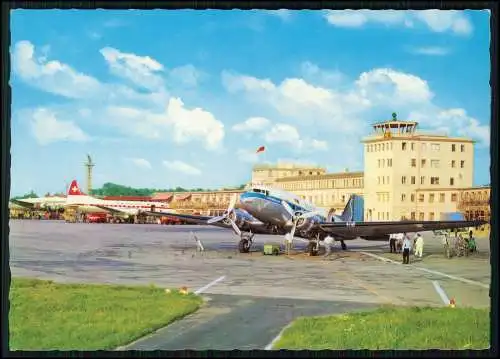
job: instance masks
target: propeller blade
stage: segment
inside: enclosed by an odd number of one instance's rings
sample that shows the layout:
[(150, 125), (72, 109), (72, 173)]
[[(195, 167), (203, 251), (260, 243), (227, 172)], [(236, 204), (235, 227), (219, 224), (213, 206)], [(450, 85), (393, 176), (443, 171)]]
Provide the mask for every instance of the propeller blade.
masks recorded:
[(293, 210), (289, 204), (285, 201), (284, 200), (281, 202), (283, 206), (292, 217), (296, 216), (295, 215), (294, 211)]
[(225, 219), (227, 217), (225, 216), (216, 216), (218, 217), (214, 217), (207, 220), (207, 223), (210, 224), (218, 222)]
[(297, 221), (294, 221), (293, 224), (292, 228), (290, 232), (291, 238), (293, 241), (295, 231), (296, 229)]
[(241, 236), (241, 231), (236, 224), (232, 219), (228, 217), (229, 220), (234, 230), (238, 236)]

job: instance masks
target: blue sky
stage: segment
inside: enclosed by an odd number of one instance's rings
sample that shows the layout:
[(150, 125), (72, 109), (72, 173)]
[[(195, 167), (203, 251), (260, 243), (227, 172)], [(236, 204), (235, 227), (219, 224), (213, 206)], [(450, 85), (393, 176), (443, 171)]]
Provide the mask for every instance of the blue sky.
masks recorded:
[[(342, 169), (363, 170), (363, 150), (360, 139), (371, 132), (370, 123), (388, 119), (394, 110), (400, 119), (418, 119), (421, 129), (471, 137), (477, 141), (475, 153), (475, 184), (489, 184), (490, 57), (489, 52), (489, 13), (482, 11), (214, 11), (99, 11), (15, 10), (11, 16), (12, 156), (12, 195), (22, 194), (32, 189), (40, 193), (60, 191), (75, 177), (84, 184), (85, 174), (83, 164), (87, 152), (95, 159), (94, 187), (110, 182), (143, 187), (167, 188), (176, 186), (214, 188), (244, 183), (249, 180), (252, 165), (257, 162), (290, 161), (319, 164), (334, 172)], [(255, 149), (264, 144), (268, 150), (257, 157)]]

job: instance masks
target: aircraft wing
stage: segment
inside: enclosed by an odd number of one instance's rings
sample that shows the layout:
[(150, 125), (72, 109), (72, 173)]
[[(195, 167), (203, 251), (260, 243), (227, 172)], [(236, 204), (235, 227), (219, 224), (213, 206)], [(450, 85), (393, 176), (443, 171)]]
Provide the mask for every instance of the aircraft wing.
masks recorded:
[(354, 238), (361, 237), (369, 240), (371, 236), (375, 238), (395, 233), (414, 232), (429, 231), (433, 230), (475, 227), (485, 224), (487, 221), (390, 221), (386, 222), (349, 222), (327, 223), (322, 223), (318, 224), (320, 230), (324, 232), (340, 238)]
[(11, 199), (10, 201), (15, 204), (21, 206), (25, 208), (33, 208), (34, 206), (34, 204), (30, 202), (26, 202), (21, 200), (15, 199)]
[(113, 208), (107, 206), (95, 204), (93, 204), (90, 206), (100, 208), (109, 212), (116, 215), (126, 215), (130, 214), (130, 213)]
[[(162, 212), (144, 212), (142, 213), (149, 216), (166, 217), (170, 217), (179, 219), (190, 224), (209, 225), (227, 229), (232, 229), (232, 225), (225, 221), (220, 221), (212, 223), (207, 223), (207, 221), (215, 217), (209, 216), (193, 215), (185, 214)], [(254, 233), (268, 233), (264, 230), (265, 224), (256, 220), (246, 220), (241, 224), (237, 224), (239, 229), (245, 231), (251, 231)]]

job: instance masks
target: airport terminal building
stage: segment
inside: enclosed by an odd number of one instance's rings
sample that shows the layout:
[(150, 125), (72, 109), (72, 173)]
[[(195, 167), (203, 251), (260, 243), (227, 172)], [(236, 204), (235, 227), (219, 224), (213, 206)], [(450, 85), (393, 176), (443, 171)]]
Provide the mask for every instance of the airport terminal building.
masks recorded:
[(347, 202), (350, 194), (363, 195), (365, 202), (365, 221), (376, 221), (410, 219), (417, 220), (439, 220), (445, 213), (460, 211), (468, 218), (490, 219), (489, 199), (490, 187), (473, 187), (474, 153), (474, 141), (467, 138), (445, 136), (417, 131), (418, 123), (409, 121), (399, 121), (394, 113), (392, 120), (379, 123), (373, 125), (373, 133), (362, 140), (364, 147), (364, 172), (358, 172), (326, 173), (325, 168), (314, 168), (283, 164), (272, 166), (256, 165), (252, 174), (252, 183), (272, 185), (297, 194), (310, 201), (319, 207), (341, 211)]

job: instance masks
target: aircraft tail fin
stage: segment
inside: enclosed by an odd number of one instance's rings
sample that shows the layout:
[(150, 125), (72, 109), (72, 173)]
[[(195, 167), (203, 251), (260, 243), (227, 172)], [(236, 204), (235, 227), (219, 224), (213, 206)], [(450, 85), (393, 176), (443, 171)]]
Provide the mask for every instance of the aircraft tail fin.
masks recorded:
[(341, 216), (340, 216), (343, 221), (356, 222), (362, 222), (364, 219), (364, 199), (358, 195), (355, 194), (351, 195), (347, 204)]
[(75, 196), (84, 195), (84, 193), (82, 193), (78, 185), (77, 180), (73, 180), (71, 183), (71, 185), (69, 186), (67, 195), (70, 196)]

